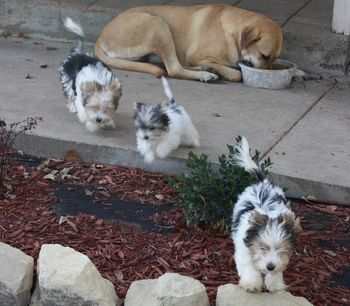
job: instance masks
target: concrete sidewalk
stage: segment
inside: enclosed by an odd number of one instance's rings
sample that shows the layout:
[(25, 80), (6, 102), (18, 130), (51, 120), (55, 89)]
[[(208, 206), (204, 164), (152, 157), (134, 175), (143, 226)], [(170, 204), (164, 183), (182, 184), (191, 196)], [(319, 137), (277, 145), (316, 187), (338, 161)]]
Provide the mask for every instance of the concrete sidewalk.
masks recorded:
[[(287, 187), (289, 196), (300, 198), (306, 196), (311, 196), (322, 201), (350, 204), (350, 110), (349, 105), (350, 85), (327, 81), (293, 82), (291, 88), (277, 91), (251, 88), (239, 83), (208, 84), (196, 82), (170, 79), (170, 84), (177, 100), (184, 105), (191, 116), (201, 136), (201, 147), (193, 151), (198, 154), (203, 153), (209, 154), (213, 162), (217, 162), (217, 156), (226, 152), (226, 144), (232, 144), (236, 135), (245, 135), (253, 147), (270, 156), (274, 164), (272, 172), (282, 186)], [(78, 122), (74, 114), (68, 113), (66, 108), (58, 79), (57, 68), (69, 51), (70, 43), (41, 40), (13, 38), (0, 38), (0, 101), (1, 117), (5, 117), (8, 122), (17, 121), (30, 116), (40, 116), (44, 118), (32, 135), (21, 137), (18, 144), (26, 153), (43, 156), (62, 157), (66, 151), (73, 149), (77, 151), (85, 161), (95, 161), (143, 168), (154, 171), (162, 171), (170, 173), (178, 173), (185, 170), (185, 162), (189, 149), (182, 148), (173, 153), (169, 158), (156, 162), (150, 166), (145, 166), (136, 151), (135, 134), (133, 123), (133, 103), (139, 101), (151, 102), (163, 100), (164, 96), (159, 81), (150, 75), (120, 71), (116, 71), (123, 85), (123, 96), (117, 117), (118, 121), (116, 130), (90, 134)], [(43, 64), (48, 64), (48, 68), (39, 68)], [(32, 78), (24, 78), (28, 72)]]

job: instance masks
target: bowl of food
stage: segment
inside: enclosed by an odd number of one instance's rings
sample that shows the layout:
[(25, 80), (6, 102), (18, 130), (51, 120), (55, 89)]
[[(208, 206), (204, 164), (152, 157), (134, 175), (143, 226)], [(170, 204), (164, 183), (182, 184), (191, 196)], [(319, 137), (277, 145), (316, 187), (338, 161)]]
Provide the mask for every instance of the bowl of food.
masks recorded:
[(248, 66), (243, 63), (238, 63), (241, 68), (243, 83), (249, 86), (253, 87), (271, 89), (282, 89), (287, 87), (290, 85), (292, 78), (295, 73), (297, 68), (295, 64), (286, 60), (279, 59), (275, 60), (270, 69), (260, 69)]

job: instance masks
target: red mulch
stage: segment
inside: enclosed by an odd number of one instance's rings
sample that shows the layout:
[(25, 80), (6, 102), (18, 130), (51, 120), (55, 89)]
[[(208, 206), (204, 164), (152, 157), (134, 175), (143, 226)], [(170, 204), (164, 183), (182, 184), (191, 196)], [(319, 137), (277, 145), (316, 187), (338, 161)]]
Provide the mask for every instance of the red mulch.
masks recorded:
[[(12, 188), (0, 202), (0, 240), (22, 250), (37, 259), (42, 243), (57, 243), (68, 246), (89, 256), (103, 276), (112, 281), (119, 296), (124, 297), (132, 281), (147, 278), (156, 278), (166, 272), (175, 272), (193, 277), (201, 281), (206, 287), (210, 300), (214, 302), (218, 285), (238, 282), (233, 259), (233, 246), (229, 238), (218, 234), (213, 229), (193, 228), (186, 227), (180, 209), (157, 215), (153, 219), (159, 226), (172, 227), (175, 233), (171, 235), (146, 231), (134, 226), (116, 221), (98, 219), (93, 215), (80, 214), (63, 218), (55, 214), (50, 203), (54, 199), (53, 190), (61, 179), (70, 184), (83, 185), (96, 184), (100, 193), (107, 199), (113, 197), (158, 205), (173, 203), (174, 193), (166, 184), (164, 174), (148, 173), (138, 169), (131, 169), (106, 165), (95, 165), (72, 162), (51, 161), (47, 166), (39, 168), (32, 168), (21, 165), (13, 167), (8, 178), (8, 185)], [(349, 278), (344, 285), (335, 281), (337, 277), (342, 279), (342, 273), (349, 272), (349, 259), (350, 207), (330, 206), (320, 204), (294, 203), (294, 209), (301, 218), (304, 231), (301, 236), (296, 251), (285, 274), (286, 283), (290, 286), (288, 290), (294, 294), (305, 297), (315, 305), (347, 305), (350, 300)], [(53, 180), (42, 178), (51, 172)], [(65, 177), (65, 171), (72, 168)]]

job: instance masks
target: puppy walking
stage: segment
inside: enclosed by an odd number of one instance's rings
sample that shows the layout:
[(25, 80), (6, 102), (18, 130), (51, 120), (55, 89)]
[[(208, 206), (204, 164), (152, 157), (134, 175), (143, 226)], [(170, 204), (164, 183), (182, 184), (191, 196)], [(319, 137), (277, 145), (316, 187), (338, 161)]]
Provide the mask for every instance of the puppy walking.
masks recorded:
[(93, 132), (100, 128), (107, 129), (111, 129), (115, 127), (114, 116), (119, 104), (119, 100), (122, 94), (120, 82), (108, 67), (107, 67), (99, 60), (92, 55), (83, 50), (83, 39), (84, 35), (83, 30), (80, 26), (71, 19), (66, 18), (64, 25), (67, 30), (74, 33), (78, 36), (77, 46), (72, 49), (70, 54), (66, 60), (62, 63), (59, 69), (61, 83), (64, 95), (67, 101), (67, 106), (69, 111), (77, 114), (79, 121), (85, 125), (88, 131)]
[(199, 147), (199, 135), (192, 122), (190, 117), (183, 107), (177, 104), (174, 99), (166, 78), (161, 78), (164, 91), (169, 101), (147, 105), (143, 103), (135, 103), (134, 121), (136, 128), (137, 148), (146, 163), (151, 163), (157, 158), (164, 158), (170, 154), (170, 152), (176, 149), (181, 145)]
[(235, 248), (235, 258), (236, 266), (240, 280), (239, 285), (248, 291), (255, 292), (260, 292), (264, 286), (270, 292), (284, 289), (283, 272), (286, 268), (301, 230), (300, 222), (299, 218), (296, 219), (284, 194), (281, 188), (275, 185), (266, 178), (259, 167), (252, 159), (249, 153), (250, 149), (247, 141), (243, 136), (237, 145), (235, 159), (237, 165), (240, 166), (253, 175), (255, 175), (259, 182), (246, 188), (239, 198), (234, 208), (232, 220), (232, 232), (231, 236), (234, 242)]

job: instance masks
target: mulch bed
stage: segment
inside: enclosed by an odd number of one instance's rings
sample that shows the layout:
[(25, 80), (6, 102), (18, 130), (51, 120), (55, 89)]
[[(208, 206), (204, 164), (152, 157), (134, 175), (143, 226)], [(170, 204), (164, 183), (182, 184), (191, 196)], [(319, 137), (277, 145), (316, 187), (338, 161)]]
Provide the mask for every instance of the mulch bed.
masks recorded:
[[(7, 180), (8, 191), (0, 202), (0, 240), (22, 250), (37, 259), (42, 243), (58, 243), (72, 248), (87, 255), (93, 262), (104, 277), (112, 281), (119, 296), (124, 297), (131, 283), (135, 280), (158, 277), (166, 272), (175, 272), (193, 277), (201, 281), (206, 287), (210, 299), (214, 306), (217, 287), (229, 283), (237, 283), (237, 276), (233, 259), (233, 244), (227, 235), (221, 235), (214, 230), (202, 227), (189, 228), (183, 220), (182, 211), (174, 205), (175, 192), (166, 184), (166, 176), (156, 173), (148, 173), (138, 169), (131, 169), (107, 165), (87, 164), (76, 161), (51, 161), (44, 162), (39, 166), (21, 162), (12, 167)], [(349, 259), (350, 207), (316, 204), (294, 201), (293, 205), (295, 213), (300, 216), (303, 229), (296, 251), (285, 274), (285, 279), (291, 293), (306, 298), (315, 305), (348, 305), (350, 301)], [(152, 230), (144, 229), (142, 220), (138, 225), (79, 212), (74, 215), (59, 215), (52, 203), (64, 202), (55, 191), (62, 184), (75, 187), (89, 197), (93, 203), (107, 210), (111, 208), (111, 200), (116, 199), (140, 203), (154, 210), (154, 214), (147, 217), (154, 225)], [(166, 204), (173, 205), (173, 209), (164, 211), (156, 209)]]

